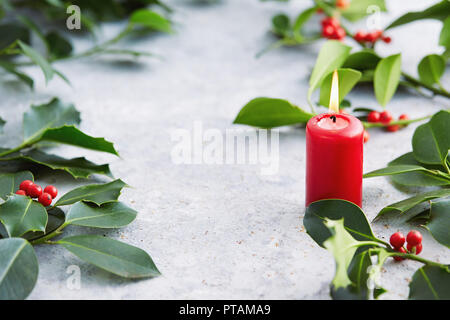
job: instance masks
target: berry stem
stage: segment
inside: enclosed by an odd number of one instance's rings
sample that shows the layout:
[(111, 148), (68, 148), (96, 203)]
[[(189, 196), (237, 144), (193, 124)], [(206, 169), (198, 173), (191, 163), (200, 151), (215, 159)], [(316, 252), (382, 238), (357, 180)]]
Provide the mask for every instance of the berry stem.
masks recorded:
[(365, 128), (378, 127), (386, 127), (392, 125), (407, 125), (411, 123), (422, 121), (428, 119), (432, 117), (432, 115), (428, 115), (430, 116), (426, 116), (414, 119), (400, 120), (392, 121), (388, 123), (384, 124), (386, 123), (377, 122), (379, 123), (372, 123), (364, 121), (362, 121), (363, 124)]
[(44, 244), (53, 244), (49, 240), (53, 238), (62, 234), (62, 230), (69, 224), (65, 222), (66, 223), (64, 223), (54, 230), (50, 232), (42, 237), (31, 241), (29, 242), (33, 245)]

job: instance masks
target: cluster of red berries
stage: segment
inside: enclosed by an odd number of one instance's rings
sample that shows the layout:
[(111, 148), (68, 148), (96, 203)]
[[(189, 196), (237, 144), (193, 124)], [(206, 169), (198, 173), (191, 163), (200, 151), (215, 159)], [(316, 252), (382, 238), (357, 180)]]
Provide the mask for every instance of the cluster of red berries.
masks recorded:
[(19, 190), (16, 191), (16, 194), (38, 199), (39, 203), (46, 207), (50, 205), (55, 197), (57, 196), (58, 192), (55, 186), (50, 185), (46, 186), (44, 190), (38, 185), (29, 180), (25, 180), (20, 183)]
[[(373, 111), (369, 113), (367, 118), (368, 122), (373, 123), (382, 123), (387, 125), (388, 124), (393, 120), (393, 117), (389, 111), (386, 110), (382, 112)], [(400, 129), (402, 125), (396, 124), (394, 125), (390, 125), (386, 126), (386, 130), (390, 132), (394, 132)], [(408, 120), (409, 118), (407, 114), (401, 114), (398, 119), (401, 120)]]
[(391, 37), (383, 35), (383, 31), (381, 30), (377, 30), (370, 32), (366, 32), (362, 30), (359, 30), (353, 37), (355, 41), (362, 43), (362, 42), (373, 43), (378, 42), (376, 41), (381, 40), (386, 43), (390, 43), (392, 41)]
[(325, 38), (331, 39), (342, 40), (345, 38), (346, 34), (345, 30), (342, 28), (338, 19), (334, 17), (326, 17), (321, 21), (322, 27), (322, 36)]
[[(395, 251), (402, 253), (413, 253), (419, 255), (423, 248), (422, 245), (422, 236), (420, 232), (415, 230), (411, 230), (407, 235), (406, 239), (404, 235), (400, 232), (397, 232), (391, 235), (390, 239), (390, 243)], [(405, 259), (404, 258), (397, 256), (392, 257), (397, 261), (401, 261)], [(405, 240), (407, 243), (407, 250), (403, 247)]]

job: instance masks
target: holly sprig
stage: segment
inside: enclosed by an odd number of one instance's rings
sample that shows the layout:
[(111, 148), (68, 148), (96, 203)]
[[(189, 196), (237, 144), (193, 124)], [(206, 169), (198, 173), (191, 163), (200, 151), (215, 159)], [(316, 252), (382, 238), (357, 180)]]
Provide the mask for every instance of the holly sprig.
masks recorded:
[[(30, 1), (13, 1), (1, 0), (0, 5), (0, 10), (3, 14), (0, 19), (0, 68), (7, 73), (11, 74), (31, 88), (34, 88), (34, 80), (23, 71), (22, 67), (30, 65), (37, 65), (42, 69), (46, 83), (56, 75), (70, 84), (67, 77), (53, 67), (52, 63), (59, 61), (82, 58), (94, 55), (126, 55), (134, 57), (145, 56), (155, 56), (151, 53), (117, 47), (118, 43), (127, 36), (145, 33), (141, 31), (171, 33), (172, 29), (170, 20), (158, 13), (146, 8), (151, 4), (162, 7), (168, 13), (171, 9), (158, 0), (144, 1), (131, 0), (123, 1), (114, 0), (100, 1), (89, 1), (79, 0), (68, 3), (59, 0), (53, 1), (38, 0)], [(97, 30), (103, 21), (128, 19), (128, 24), (115, 36), (100, 43), (96, 43), (90, 48), (81, 52), (75, 52), (68, 34), (72, 32), (80, 32), (76, 30), (66, 31), (67, 7), (72, 4), (77, 5), (81, 8), (81, 33), (87, 30), (96, 38)], [(31, 45), (31, 40), (34, 35), (43, 45), (45, 52), (41, 52)], [(29, 15), (25, 9), (33, 9), (33, 15)]]
[(414, 274), (410, 285), (409, 299), (450, 299), (448, 288), (450, 284), (450, 269), (448, 265), (426, 259), (412, 253), (401, 253), (396, 251), (385, 241), (375, 236), (363, 211), (353, 203), (344, 200), (332, 199), (327, 199), (314, 202), (307, 207), (303, 221), (306, 231), (317, 244), (326, 249), (333, 255), (336, 263), (335, 275), (330, 285), (330, 294), (333, 299), (376, 299), (386, 291), (378, 282), (381, 269), (389, 258), (399, 257), (404, 259), (417, 261), (423, 264)]
[(366, 173), (363, 177), (368, 178), (383, 176), (389, 176), (396, 186), (423, 188), (434, 187), (431, 191), (423, 190), (412, 197), (386, 206), (378, 213), (377, 218), (385, 217), (400, 216), (407, 221), (419, 221), (421, 225), (425, 227), (438, 242), (450, 248), (450, 234), (447, 229), (450, 224), (450, 172), (450, 160), (449, 156), (450, 146), (450, 110), (442, 110), (433, 115), (429, 121), (416, 129), (412, 138), (412, 151), (400, 156), (389, 163), (387, 167)]

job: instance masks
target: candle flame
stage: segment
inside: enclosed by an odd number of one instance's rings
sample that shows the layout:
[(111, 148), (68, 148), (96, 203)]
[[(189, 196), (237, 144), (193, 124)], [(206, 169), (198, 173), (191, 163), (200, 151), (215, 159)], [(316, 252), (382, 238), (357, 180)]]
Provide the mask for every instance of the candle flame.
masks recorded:
[(330, 95), (329, 112), (332, 113), (339, 113), (339, 85), (338, 74), (337, 70), (334, 70), (332, 78), (331, 90)]

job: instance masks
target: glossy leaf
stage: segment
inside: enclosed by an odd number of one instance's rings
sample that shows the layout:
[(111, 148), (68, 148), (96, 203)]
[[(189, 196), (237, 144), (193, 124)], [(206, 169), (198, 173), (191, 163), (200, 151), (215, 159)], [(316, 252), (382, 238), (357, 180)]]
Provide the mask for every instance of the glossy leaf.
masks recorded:
[(135, 278), (152, 277), (160, 275), (160, 273), (149, 255), (143, 250), (115, 240), (101, 236), (93, 235), (83, 235), (79, 236), (74, 236), (62, 239), (56, 242), (81, 259), (107, 271), (126, 278)]
[(99, 184), (92, 184), (76, 188), (70, 191), (61, 197), (55, 204), (55, 206), (60, 206), (72, 204), (81, 201), (91, 202), (97, 205), (101, 205), (105, 203), (117, 201), (122, 189), (126, 184), (122, 180), (118, 179), (109, 183)]
[(57, 98), (53, 98), (50, 102), (39, 105), (33, 105), (30, 110), (24, 113), (23, 118), (24, 138), (27, 142), (35, 139), (42, 135), (47, 129), (52, 128), (60, 127), (64, 125), (78, 125), (80, 122), (80, 114), (72, 104), (64, 104)]
[(312, 97), (311, 96), (315, 89), (319, 87), (326, 76), (334, 70), (340, 67), (344, 63), (348, 56), (350, 52), (351, 48), (341, 43), (340, 41), (330, 40), (325, 43), (322, 47), (320, 51), (310, 78), (309, 83), (308, 97)]
[(53, 68), (52, 67), (48, 61), (39, 53), (34, 49), (23, 42), (19, 40), (18, 43), (24, 54), (30, 58), (34, 63), (40, 67), (43, 72), (46, 82), (47, 83), (53, 78), (54, 72)]
[(34, 178), (32, 173), (28, 171), (19, 171), (21, 172), (0, 174), (0, 197), (4, 199), (9, 195), (15, 193), (19, 188), (21, 182), (25, 180), (29, 180), (34, 181)]
[(272, 24), (273, 32), (278, 35), (282, 37), (284, 37), (288, 36), (291, 31), (292, 31), (289, 18), (286, 14), (281, 14), (274, 16), (272, 19)]
[[(362, 75), (359, 71), (351, 69), (338, 69), (339, 89), (339, 104), (343, 101), (345, 97), (352, 89), (358, 82)], [(332, 79), (333, 72), (326, 76), (321, 85), (319, 103), (324, 106), (328, 107), (330, 102), (330, 98)]]
[(36, 149), (25, 152), (12, 154), (6, 157), (0, 158), (0, 162), (2, 162), (11, 165), (17, 164), (20, 168), (23, 165), (29, 166), (34, 164), (46, 167), (55, 170), (62, 170), (70, 174), (75, 178), (88, 178), (94, 174), (101, 174), (112, 178), (113, 177), (108, 164), (104, 164), (98, 165), (82, 157), (70, 159), (63, 158), (56, 155), (45, 153)]
[(40, 203), (33, 201), (30, 197), (13, 194), (4, 203), (0, 205), (0, 219), (10, 237), (19, 237), (29, 231), (44, 231), (48, 220), (47, 213), (45, 209)]
[(264, 128), (270, 128), (301, 123), (306, 123), (313, 115), (305, 111), (285, 100), (279, 99), (260, 97), (252, 100), (243, 107), (237, 116), (233, 123), (238, 124), (244, 124)]
[(301, 34), (301, 30), (302, 28), (308, 20), (310, 20), (312, 16), (316, 13), (316, 7), (311, 7), (301, 12), (297, 17), (293, 25), (293, 31), (297, 33), (299, 35)]
[(30, 294), (34, 287), (38, 277), (38, 263), (36, 255), (33, 248), (25, 239), (17, 238), (9, 238), (7, 239), (0, 239), (0, 300), (19, 300), (24, 299)]
[(450, 112), (443, 110), (437, 113), (431, 118), (429, 122), (418, 127), (415, 131), (412, 141), (414, 156), (419, 162), (427, 164), (441, 164), (445, 166), (450, 147), (450, 136), (449, 132), (450, 124)]
[(102, 152), (112, 153), (110, 154), (118, 155), (118, 154), (114, 147), (113, 143), (107, 141), (103, 138), (98, 138), (90, 136), (84, 133), (74, 126), (73, 125), (69, 126), (68, 125), (56, 128), (50, 128), (45, 130), (42, 134), (31, 140), (29, 140), (29, 143), (32, 144), (42, 141), (48, 141), (66, 144), (84, 148)]
[(72, 45), (71, 44), (67, 39), (63, 37), (57, 32), (52, 31), (54, 32), (49, 32), (45, 37), (45, 39), (48, 44), (48, 48), (50, 57), (53, 59), (63, 58), (68, 56), (72, 53), (73, 49)]
[(374, 87), (375, 95), (379, 103), (384, 106), (389, 102), (396, 91), (399, 83), (401, 72), (401, 55), (397, 54), (382, 59), (378, 64), (375, 70), (374, 79)]
[(433, 199), (450, 196), (450, 189), (442, 189), (438, 190), (435, 190), (420, 194), (395, 203), (389, 205), (384, 208), (378, 213), (377, 218), (383, 215), (388, 213), (403, 214), (409, 210), (422, 203)]
[(342, 67), (345, 68), (349, 68), (358, 70), (362, 71), (363, 70), (368, 70), (375, 69), (377, 65), (381, 59), (373, 50), (366, 49), (354, 53), (349, 56), (344, 63)]
[(439, 43), (442, 47), (443, 46), (448, 49), (449, 47), (450, 49), (450, 14), (445, 21), (444, 21), (442, 29), (440, 34)]
[(447, 269), (435, 266), (424, 266), (416, 271), (413, 276), (410, 285), (409, 299), (416, 300), (450, 300), (450, 274), (448, 268)]
[(171, 24), (168, 20), (157, 13), (146, 9), (141, 9), (136, 11), (131, 15), (130, 20), (131, 23), (148, 28), (168, 33), (172, 32)]
[(350, 2), (350, 5), (346, 9), (342, 10), (342, 16), (346, 19), (353, 22), (361, 19), (372, 13), (370, 10), (371, 7), (376, 6), (379, 11), (386, 11), (385, 0), (355, 0)]
[(7, 61), (0, 61), (0, 68), (2, 68), (6, 71), (14, 75), (21, 81), (31, 88), (32, 90), (34, 86), (34, 82), (33, 79), (26, 74), (18, 70), (14, 64)]
[(430, 210), (430, 214), (429, 221), (426, 226), (434, 238), (440, 243), (450, 248), (450, 198), (448, 198), (438, 201), (431, 201)]
[(363, 211), (356, 205), (348, 201), (336, 199), (327, 199), (311, 203), (306, 209), (303, 223), (308, 234), (312, 237), (315, 242), (321, 246), (332, 235), (328, 228), (324, 224), (325, 219), (337, 220), (344, 219), (344, 225), (346, 230), (357, 240), (363, 241), (376, 239), (372, 231), (369, 223)]
[(90, 204), (82, 202), (78, 202), (72, 206), (66, 215), (66, 223), (68, 224), (91, 227), (102, 228), (117, 228), (125, 226), (132, 222), (136, 218), (137, 212), (120, 202), (114, 202), (106, 203), (100, 206)]
[(426, 19), (435, 19), (443, 21), (448, 17), (448, 12), (450, 12), (450, 3), (446, 0), (442, 0), (442, 1), (424, 10), (415, 12), (409, 12), (400, 17), (394, 21), (388, 26), (385, 29), (385, 30), (399, 26), (419, 20)]
[(418, 73), (421, 81), (428, 85), (439, 84), (441, 78), (444, 73), (445, 69), (445, 61), (442, 56), (435, 54), (431, 54), (433, 55), (428, 55), (423, 58), (420, 62), (418, 66)]
[(28, 29), (19, 24), (11, 23), (6, 23), (1, 25), (0, 26), (0, 49), (4, 49), (13, 44), (16, 40), (20, 40), (26, 43), (30, 43), (30, 33)]

